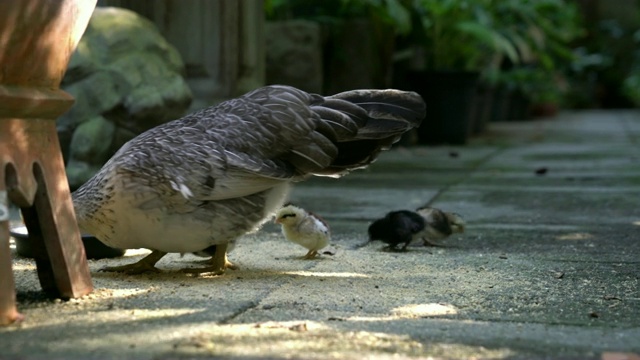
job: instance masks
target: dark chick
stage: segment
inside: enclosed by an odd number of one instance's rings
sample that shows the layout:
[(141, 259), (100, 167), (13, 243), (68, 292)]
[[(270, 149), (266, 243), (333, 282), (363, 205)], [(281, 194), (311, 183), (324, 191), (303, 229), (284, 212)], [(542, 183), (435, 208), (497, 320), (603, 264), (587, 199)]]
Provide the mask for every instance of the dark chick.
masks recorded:
[(390, 250), (397, 250), (398, 244), (403, 244), (401, 250), (405, 250), (408, 245), (414, 240), (421, 237), (421, 234), (425, 227), (426, 223), (424, 218), (420, 215), (412, 211), (404, 210), (388, 212), (384, 217), (375, 221), (369, 226), (368, 231), (370, 241), (379, 240), (387, 243)]

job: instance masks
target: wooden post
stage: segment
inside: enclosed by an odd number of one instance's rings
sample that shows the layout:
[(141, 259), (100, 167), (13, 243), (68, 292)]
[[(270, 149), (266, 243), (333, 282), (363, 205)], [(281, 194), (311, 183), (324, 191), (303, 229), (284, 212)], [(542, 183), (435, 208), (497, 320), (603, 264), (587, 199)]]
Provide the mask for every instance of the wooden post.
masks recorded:
[(10, 200), (22, 208), (25, 222), (31, 236), (43, 251), (36, 258), (40, 283), (45, 291), (64, 298), (79, 297), (93, 290), (87, 262), (76, 221), (55, 126), (55, 119), (72, 106), (73, 98), (58, 88), (66, 70), (69, 59), (87, 25), (95, 5), (95, 0), (6, 0), (0, 2), (0, 210), (0, 301), (0, 326), (20, 319), (15, 302), (15, 289), (9, 252), (9, 217), (4, 215)]

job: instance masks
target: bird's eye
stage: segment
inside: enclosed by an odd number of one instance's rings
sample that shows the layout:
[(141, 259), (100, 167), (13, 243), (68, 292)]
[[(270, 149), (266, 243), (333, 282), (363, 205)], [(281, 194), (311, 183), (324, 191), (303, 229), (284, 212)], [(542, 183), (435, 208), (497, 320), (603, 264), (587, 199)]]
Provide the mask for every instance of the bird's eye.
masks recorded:
[(292, 217), (296, 217), (296, 214), (285, 214), (281, 217), (283, 218)]

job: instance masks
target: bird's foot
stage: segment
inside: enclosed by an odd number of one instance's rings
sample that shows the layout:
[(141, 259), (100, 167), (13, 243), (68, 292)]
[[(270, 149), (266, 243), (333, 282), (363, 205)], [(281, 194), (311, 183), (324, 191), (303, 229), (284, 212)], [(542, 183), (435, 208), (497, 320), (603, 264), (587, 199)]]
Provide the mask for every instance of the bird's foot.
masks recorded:
[[(212, 264), (213, 262), (212, 258), (208, 258), (210, 259), (201, 260), (197, 260), (192, 262), (192, 263), (201, 265), (205, 265)], [(239, 266), (238, 266), (231, 262), (227, 260), (225, 264), (225, 268), (235, 270), (239, 269)]]
[(141, 264), (137, 261), (136, 263), (119, 266), (109, 266), (101, 268), (99, 271), (106, 272), (116, 272), (123, 273), (129, 275), (136, 275), (140, 274), (153, 272), (157, 273), (161, 271), (152, 265)]
[(394, 246), (387, 246), (383, 248), (383, 251), (392, 252), (405, 252), (407, 251), (406, 247), (398, 248)]
[(314, 250), (310, 250), (307, 254), (302, 257), (301, 258), (301, 259), (306, 260), (312, 260), (316, 258), (318, 254), (318, 251)]
[[(238, 266), (226, 260), (226, 263), (222, 266), (216, 265), (208, 266), (200, 268), (187, 268), (181, 269), (181, 272), (191, 274), (198, 274), (196, 275), (207, 273), (211, 273), (216, 276), (223, 275), (226, 271), (226, 269), (236, 270), (240, 268)], [(212, 261), (207, 261), (210, 262)]]
[(139, 261), (135, 263), (125, 265), (117, 266), (105, 267), (99, 270), (101, 271), (108, 272), (118, 272), (130, 275), (134, 275), (151, 272), (160, 272), (160, 270), (155, 267), (155, 264), (167, 253), (158, 251), (152, 251), (152, 253), (143, 258)]
[(238, 270), (239, 268), (240, 267), (227, 260), (225, 264), (225, 268), (233, 270)]
[(237, 270), (239, 267), (227, 260), (226, 250), (227, 246), (226, 244), (223, 245), (217, 245), (216, 250), (214, 256), (207, 261), (212, 265), (200, 268), (186, 268), (181, 270), (182, 272), (191, 274), (195, 274), (212, 273), (215, 275), (223, 275), (227, 269)]
[(206, 273), (211, 273), (216, 276), (222, 275), (226, 272), (226, 268), (221, 268), (213, 266), (207, 266), (209, 267), (195, 268), (186, 268), (179, 270), (184, 273), (198, 275)]

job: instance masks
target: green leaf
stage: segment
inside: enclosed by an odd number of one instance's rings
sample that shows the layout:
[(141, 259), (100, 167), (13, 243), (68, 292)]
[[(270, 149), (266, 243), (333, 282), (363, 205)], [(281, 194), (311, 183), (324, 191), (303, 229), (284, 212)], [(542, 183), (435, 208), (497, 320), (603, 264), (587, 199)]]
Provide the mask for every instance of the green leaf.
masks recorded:
[(409, 11), (401, 4), (399, 0), (386, 0), (386, 7), (388, 15), (392, 21), (395, 26), (398, 33), (404, 35), (408, 34), (411, 30), (412, 26), (411, 21), (411, 15)]

